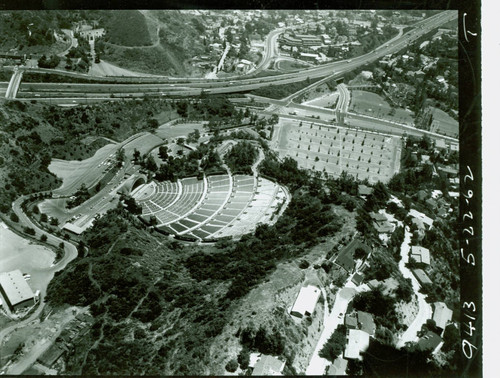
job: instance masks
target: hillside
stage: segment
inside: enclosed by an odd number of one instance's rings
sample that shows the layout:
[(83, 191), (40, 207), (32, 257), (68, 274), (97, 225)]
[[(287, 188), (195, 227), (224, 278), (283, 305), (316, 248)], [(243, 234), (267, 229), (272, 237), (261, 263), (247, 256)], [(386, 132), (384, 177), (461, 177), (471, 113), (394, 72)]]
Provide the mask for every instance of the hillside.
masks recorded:
[(58, 42), (53, 34), (63, 28), (67, 28), (71, 27), (71, 21), (79, 19), (79, 15), (77, 12), (61, 11), (12, 11), (10, 12), (0, 12), (0, 28), (2, 35), (0, 39), (0, 51), (6, 53), (43, 53), (48, 54), (63, 51), (70, 43)]
[(102, 12), (103, 18), (100, 22), (100, 26), (106, 29), (107, 32), (104, 38), (105, 41), (114, 44), (124, 46), (147, 46), (152, 44), (145, 17), (138, 10), (117, 10), (112, 12)]
[(33, 103), (10, 102), (0, 105), (0, 180), (3, 184), (0, 193), (0, 212), (9, 213), (10, 204), (18, 195), (58, 188), (60, 182), (47, 169), (53, 157), (66, 160), (82, 160), (91, 156), (101, 147), (110, 142), (98, 137), (104, 137), (120, 141), (140, 131), (151, 129), (153, 116), (161, 113), (168, 114), (171, 109), (169, 104), (160, 100), (104, 103), (94, 106), (65, 108)]
[[(100, 52), (101, 58), (121, 67), (140, 72), (181, 76), (190, 76), (197, 73), (195, 68), (188, 64), (187, 60), (201, 53), (204, 48), (200, 34), (192, 21), (194, 17), (173, 10), (167, 11), (150, 11), (141, 12), (137, 11), (128, 11), (122, 14), (118, 13), (102, 25), (110, 28), (109, 34), (102, 41), (96, 42), (96, 50)], [(132, 36), (126, 37), (130, 31), (121, 34), (120, 30), (129, 28), (129, 21), (137, 26), (137, 36), (135, 30)]]

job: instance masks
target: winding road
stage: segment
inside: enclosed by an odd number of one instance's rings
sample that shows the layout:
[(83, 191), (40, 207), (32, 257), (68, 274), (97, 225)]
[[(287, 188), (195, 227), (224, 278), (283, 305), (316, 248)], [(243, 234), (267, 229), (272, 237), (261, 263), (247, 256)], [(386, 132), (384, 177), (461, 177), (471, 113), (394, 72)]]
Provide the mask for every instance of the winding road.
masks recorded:
[(31, 220), (22, 210), (21, 205), (23, 201), (29, 198), (29, 196), (21, 196), (12, 205), (13, 210), (19, 218), (19, 224), (26, 227), (30, 227), (34, 229), (36, 233), (35, 237), (40, 238), (41, 235), (47, 235), (47, 240), (46, 242), (54, 246), (58, 247), (61, 242), (64, 243), (64, 255), (58, 263), (46, 269), (47, 274), (46, 285), (40, 291), (40, 303), (34, 312), (27, 318), (10, 326), (5, 328), (0, 331), (0, 348), (3, 343), (4, 338), (11, 332), (28, 324), (39, 317), (42, 312), (45, 305), (44, 299), (48, 285), (55, 273), (63, 269), (73, 260), (78, 256), (77, 248), (72, 244), (41, 229), (35, 224)]
[(416, 317), (398, 341), (396, 345), (397, 348), (401, 348), (408, 342), (415, 342), (418, 340), (417, 333), (426, 322), (426, 320), (432, 318), (432, 310), (430, 304), (426, 302), (426, 295), (419, 293), (420, 285), (414, 275), (406, 266), (406, 264), (409, 260), (410, 243), (412, 234), (409, 231), (409, 227), (405, 225), (405, 237), (401, 247), (401, 254), (402, 258), (399, 263), (399, 268), (404, 278), (410, 278), (411, 280), (413, 289), (418, 299), (419, 310)]

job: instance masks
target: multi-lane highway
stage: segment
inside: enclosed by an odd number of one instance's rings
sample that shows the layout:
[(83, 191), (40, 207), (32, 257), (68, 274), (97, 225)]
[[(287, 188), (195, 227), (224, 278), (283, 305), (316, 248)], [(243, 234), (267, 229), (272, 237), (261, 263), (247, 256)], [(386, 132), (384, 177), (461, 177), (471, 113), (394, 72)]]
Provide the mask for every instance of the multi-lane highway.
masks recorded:
[[(352, 70), (374, 61), (387, 54), (393, 53), (405, 48), (408, 44), (437, 27), (457, 17), (458, 13), (454, 11), (445, 11), (423, 21), (419, 26), (384, 44), (364, 55), (351, 59), (329, 63), (295, 72), (265, 77), (214, 79), (214, 80), (198, 78), (194, 79), (186, 79), (139, 77), (112, 78), (118, 83), (115, 87), (110, 84), (78, 84), (60, 83), (56, 84), (38, 83), (21, 83), (21, 91), (26, 91), (27, 98), (36, 98), (35, 94), (51, 97), (54, 91), (60, 94), (67, 93), (77, 94), (75, 97), (86, 97), (78, 94), (86, 93), (91, 94), (99, 94), (102, 99), (109, 98), (103, 93), (121, 93), (134, 95), (154, 92), (169, 95), (189, 96), (200, 94), (202, 90), (207, 93), (231, 93), (248, 91), (271, 85), (280, 85), (294, 82), (323, 77)], [(280, 33), (276, 33), (266, 40), (266, 46), (262, 67), (272, 58), (275, 40)], [(23, 70), (37, 72), (47, 72), (46, 70), (21, 68)], [(101, 78), (101, 80), (111, 80), (111, 78)], [(67, 95), (63, 97), (72, 97), (72, 95)], [(21, 92), (20, 96), (25, 96)]]

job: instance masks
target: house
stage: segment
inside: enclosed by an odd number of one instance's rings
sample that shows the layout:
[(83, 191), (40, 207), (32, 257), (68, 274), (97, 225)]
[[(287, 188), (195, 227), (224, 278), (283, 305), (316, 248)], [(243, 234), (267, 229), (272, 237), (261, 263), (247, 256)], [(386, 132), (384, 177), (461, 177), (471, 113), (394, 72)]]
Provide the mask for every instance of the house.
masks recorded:
[(421, 269), (415, 269), (414, 268), (413, 273), (418, 282), (422, 285), (432, 284), (432, 282), (425, 272)]
[(436, 353), (441, 347), (443, 345), (443, 341), (441, 337), (435, 333), (431, 331), (429, 331), (422, 337), (421, 337), (417, 343), (418, 348), (422, 351), (427, 351), (431, 349), (432, 353)]
[(395, 230), (395, 225), (387, 221), (387, 217), (383, 214), (379, 213), (375, 213), (371, 212), (370, 215), (374, 222), (373, 223), (374, 228), (376, 229), (378, 233), (391, 233)]
[(416, 263), (420, 264), (429, 265), (430, 263), (430, 253), (428, 249), (420, 246), (412, 246), (411, 249), (410, 258), (414, 259)]
[(430, 208), (434, 210), (437, 209), (438, 205), (438, 204), (434, 199), (430, 198), (425, 201), (425, 202)]
[(45, 366), (50, 368), (68, 349), (68, 348), (64, 346), (65, 345), (61, 343), (58, 343), (54, 344), (47, 350), (38, 358), (38, 362)]
[(370, 195), (373, 191), (373, 188), (369, 187), (365, 185), (362, 184), (358, 186), (358, 192), (360, 196), (366, 196)]
[(357, 311), (357, 318), (359, 329), (367, 333), (372, 336), (375, 334), (375, 330), (376, 328), (372, 314), (365, 312), (361, 311)]
[(442, 167), (438, 167), (439, 171), (443, 173), (448, 177), (454, 177), (458, 175), (458, 170), (454, 168), (447, 166), (440, 166)]
[(381, 282), (375, 279), (373, 279), (369, 281), (368, 280), (367, 285), (368, 287), (373, 290), (374, 289), (378, 287), (380, 284), (381, 286)]
[(300, 58), (307, 61), (315, 61), (321, 57), (317, 54), (309, 53), (300, 53)]
[(429, 229), (432, 228), (433, 222), (433, 220), (429, 217), (422, 213), (414, 209), (410, 209), (409, 213), (408, 214), (413, 218), (421, 220), (423, 224), (427, 226)]
[(434, 190), (433, 190), (431, 194), (432, 198), (436, 199), (442, 196), (443, 194), (441, 190), (436, 190), (438, 189)]
[(337, 357), (332, 365), (330, 365), (327, 371), (327, 375), (331, 376), (346, 375), (345, 371), (346, 371), (348, 361), (341, 357)]
[(349, 359), (362, 359), (360, 352), (364, 351), (368, 348), (369, 344), (369, 334), (364, 331), (356, 329), (349, 329), (347, 338), (348, 340), (344, 353), (344, 358)]
[(356, 314), (352, 315), (346, 315), (344, 319), (344, 323), (347, 328), (350, 329), (357, 329), (358, 325), (358, 323)]
[(34, 306), (35, 302), (35, 295), (30, 287), (24, 278), (24, 277), (20, 270), (16, 270), (8, 272), (4, 272), (0, 274), (0, 292), (10, 311), (15, 311), (22, 308)]
[(361, 242), (357, 239), (353, 239), (339, 254), (334, 262), (339, 266), (345, 269), (349, 274), (356, 268), (356, 263), (353, 258), (354, 253), (356, 249), (360, 248), (364, 250), (368, 254), (372, 251), (368, 246)]
[(446, 145), (444, 140), (442, 139), (436, 139), (435, 143), (435, 147), (439, 149), (446, 149)]
[(383, 286), (382, 290), (383, 294), (388, 296), (395, 297), (395, 292), (398, 288), (399, 287), (399, 283), (395, 278), (391, 277), (390, 277), (381, 282)]
[(357, 286), (358, 286), (362, 283), (364, 276), (362, 273), (355, 273), (352, 278), (351, 281)]
[(313, 285), (309, 285), (306, 287), (302, 287), (292, 309), (290, 313), (296, 317), (301, 318), (305, 316), (309, 316), (313, 314), (316, 304), (321, 294), (320, 289)]
[(282, 371), (286, 363), (272, 356), (266, 355), (262, 355), (258, 362), (255, 365), (253, 370), (252, 375), (260, 376), (273, 375), (282, 375)]
[(419, 201), (423, 201), (427, 196), (427, 192), (424, 190), (419, 190), (417, 193), (417, 197)]
[(453, 311), (447, 307), (444, 302), (436, 302), (432, 304), (434, 309), (432, 318), (435, 322), (437, 327), (441, 330), (441, 336), (449, 322), (451, 321), (453, 315)]

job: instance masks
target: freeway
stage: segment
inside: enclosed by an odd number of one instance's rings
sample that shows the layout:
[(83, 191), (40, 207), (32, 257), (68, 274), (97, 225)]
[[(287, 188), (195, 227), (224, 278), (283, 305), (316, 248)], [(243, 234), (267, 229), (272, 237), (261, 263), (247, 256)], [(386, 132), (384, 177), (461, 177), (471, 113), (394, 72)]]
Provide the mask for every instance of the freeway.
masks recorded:
[(11, 99), (15, 98), (21, 81), (22, 76), (23, 72), (19, 70), (15, 70), (13, 75), (9, 83), (5, 94), (5, 98), (10, 99)]
[[(161, 91), (180, 84), (184, 87), (190, 87), (208, 90), (213, 93), (225, 93), (240, 92), (259, 88), (271, 84), (278, 85), (327, 76), (340, 71), (352, 70), (374, 61), (385, 55), (397, 52), (423, 35), (458, 16), (457, 11), (444, 11), (423, 21), (418, 27), (387, 42), (367, 54), (351, 59), (329, 63), (291, 73), (286, 73), (278, 75), (258, 78), (230, 78), (213, 80), (201, 78), (194, 79), (162, 77), (153, 78), (149, 77), (128, 77), (102, 78), (98, 80), (115, 80), (122, 83), (134, 83), (135, 87), (123, 87), (124, 91), (143, 92), (142, 88), (147, 88), (148, 83)], [(264, 58), (264, 63), (271, 58), (273, 49), (272, 44), (273, 39), (278, 35), (273, 33), (266, 41), (267, 48)], [(33, 69), (22, 67), (21, 70), (33, 72), (55, 72), (51, 70)], [(70, 76), (89, 79), (88, 75), (72, 73)], [(64, 91), (68, 84), (60, 84), (59, 90)], [(61, 74), (71, 74), (61, 70)]]

